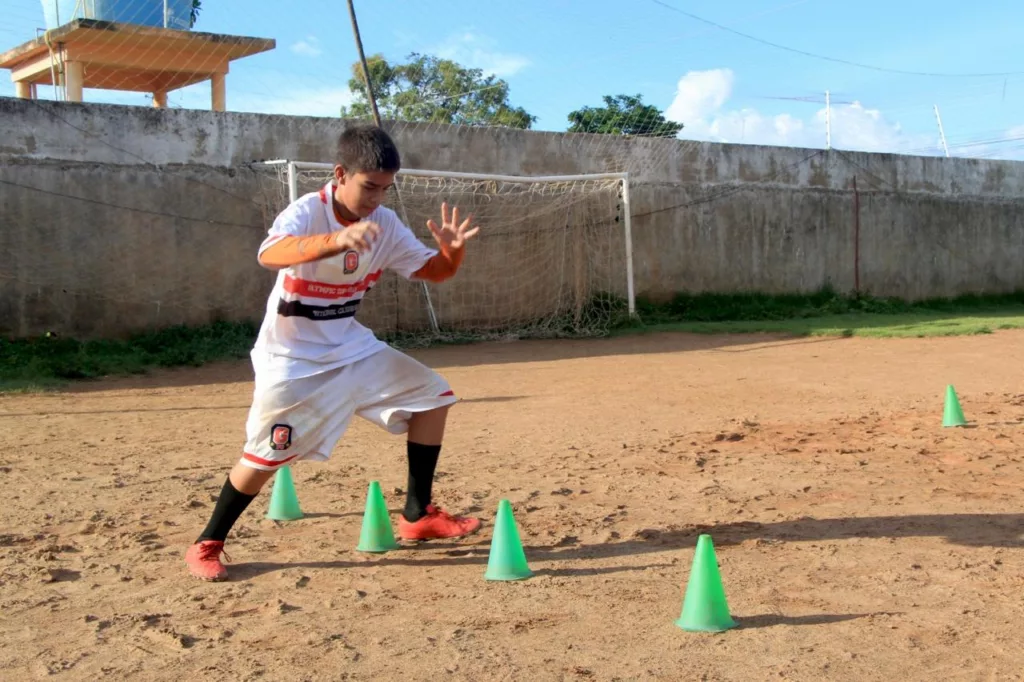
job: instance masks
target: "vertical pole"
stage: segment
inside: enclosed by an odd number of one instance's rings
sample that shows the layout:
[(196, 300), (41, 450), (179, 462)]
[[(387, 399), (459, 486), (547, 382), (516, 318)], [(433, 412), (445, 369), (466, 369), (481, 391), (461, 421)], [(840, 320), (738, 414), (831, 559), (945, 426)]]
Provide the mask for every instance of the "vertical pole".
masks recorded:
[(65, 77), (66, 100), (72, 102), (83, 102), (84, 82), (84, 68), (81, 62), (70, 61), (64, 63)]
[(153, 93), (153, 106), (156, 108), (166, 108), (168, 103), (168, 93), (164, 91), (157, 91)]
[(860, 205), (856, 175), (853, 179), (854, 199), (854, 268), (855, 290), (856, 295), (860, 293), (860, 273), (859, 269), (860, 257)]
[(32, 99), (31, 84), (27, 81), (19, 81), (15, 83), (16, 97), (22, 99)]
[(623, 191), (624, 230), (626, 257), (627, 297), (629, 317), (634, 317), (636, 313), (632, 235), (630, 190), (628, 172), (622, 181)]
[(297, 176), (297, 172), (294, 161), (287, 164), (287, 179), (289, 203), (292, 203), (296, 201), (298, 197)]
[(941, 143), (946, 157), (950, 156), (944, 131), (939, 111), (937, 104), (933, 106), (935, 115), (937, 120)]
[(826, 149), (831, 150), (831, 124), (830, 97), (830, 93), (827, 89), (825, 92), (825, 103), (826, 109), (825, 113), (826, 133)]
[(214, 73), (211, 77), (211, 106), (212, 110), (222, 112), (226, 110), (226, 73)]

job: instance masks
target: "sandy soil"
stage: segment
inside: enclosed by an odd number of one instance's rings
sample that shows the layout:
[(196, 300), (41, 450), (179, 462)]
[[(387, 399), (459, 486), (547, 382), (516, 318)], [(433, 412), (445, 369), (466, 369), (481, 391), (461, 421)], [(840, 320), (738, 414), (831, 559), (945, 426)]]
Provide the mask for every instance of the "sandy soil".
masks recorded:
[[(301, 464), (293, 470), (305, 518), (285, 525), (264, 519), (269, 489), (254, 503), (229, 539), (231, 583), (205, 584), (188, 577), (181, 554), (204, 524), (227, 471), (238, 458), (251, 385), (249, 366), (240, 363), (87, 384), (65, 394), (0, 396), (0, 425), (11, 438), (0, 457), (4, 503), (0, 529), (0, 675), (3, 679), (462, 680), (1022, 680), (1024, 603), (1024, 333), (1008, 332), (979, 337), (920, 340), (802, 339), (668, 335), (583, 342), (533, 342), (445, 348), (415, 354), (447, 375), (465, 401), (454, 410), (437, 488), (443, 505), (480, 514), (489, 524), (470, 541), (419, 545), (380, 556), (355, 553), (367, 483), (378, 478), (396, 513), (404, 484), (404, 443), (358, 422), (327, 464)], [(717, 635), (692, 634), (676, 627), (697, 534), (712, 534), (737, 629)], [(535, 576), (519, 584), (483, 581), (494, 513), (501, 498), (512, 501)], [(960, 430), (940, 427), (945, 384), (955, 384), (971, 426)]]

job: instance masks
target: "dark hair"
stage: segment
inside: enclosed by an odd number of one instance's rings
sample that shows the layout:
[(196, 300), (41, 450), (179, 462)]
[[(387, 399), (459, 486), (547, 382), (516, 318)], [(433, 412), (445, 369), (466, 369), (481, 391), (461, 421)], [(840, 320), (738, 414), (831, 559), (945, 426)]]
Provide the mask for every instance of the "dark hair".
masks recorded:
[(372, 125), (360, 125), (346, 128), (339, 137), (337, 147), (337, 163), (351, 173), (364, 172), (396, 172), (400, 169), (401, 163), (399, 152), (393, 140), (384, 130)]

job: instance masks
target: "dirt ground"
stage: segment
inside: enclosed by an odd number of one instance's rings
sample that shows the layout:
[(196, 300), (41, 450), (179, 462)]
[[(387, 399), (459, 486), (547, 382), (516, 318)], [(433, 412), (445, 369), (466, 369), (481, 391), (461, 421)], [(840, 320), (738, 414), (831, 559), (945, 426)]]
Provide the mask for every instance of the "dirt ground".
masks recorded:
[[(464, 400), (453, 412), (436, 490), (444, 506), (484, 517), (483, 532), (462, 542), (424, 544), (377, 556), (355, 552), (368, 481), (379, 479), (395, 515), (403, 502), (404, 441), (358, 422), (326, 464), (299, 464), (293, 471), (305, 519), (285, 524), (265, 520), (269, 487), (243, 517), (228, 543), (232, 581), (211, 585), (190, 578), (181, 557), (206, 521), (227, 470), (239, 457), (252, 376), (245, 362), (91, 383), (62, 394), (0, 396), (0, 426), (12, 439), (0, 455), (3, 513), (0, 523), (0, 674), (3, 679), (265, 680), (1024, 680), (1020, 626), (1024, 619), (1024, 332), (1003, 332), (979, 337), (887, 340), (662, 335), (581, 342), (525, 342), (436, 349), (414, 354), (444, 373)], [(698, 535), (713, 536), (731, 610), (741, 627), (716, 635), (687, 633), (675, 626)], [(492, 520), (501, 498), (511, 500), (535, 577), (517, 584), (484, 582)], [(942, 429), (943, 391), (952, 383), (971, 426)]]

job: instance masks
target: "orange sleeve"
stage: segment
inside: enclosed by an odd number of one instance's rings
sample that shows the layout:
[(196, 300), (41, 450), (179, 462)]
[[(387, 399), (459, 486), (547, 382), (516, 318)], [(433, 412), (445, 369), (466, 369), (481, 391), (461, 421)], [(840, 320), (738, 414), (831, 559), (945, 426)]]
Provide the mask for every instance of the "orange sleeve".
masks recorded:
[(307, 237), (287, 236), (275, 241), (261, 252), (258, 257), (260, 264), (269, 268), (282, 268), (326, 258), (341, 253), (343, 249), (335, 246), (335, 233), (328, 233)]
[(443, 250), (429, 259), (426, 264), (413, 274), (413, 278), (438, 283), (445, 281), (455, 275), (461, 264), (464, 256), (464, 248), (449, 252)]

